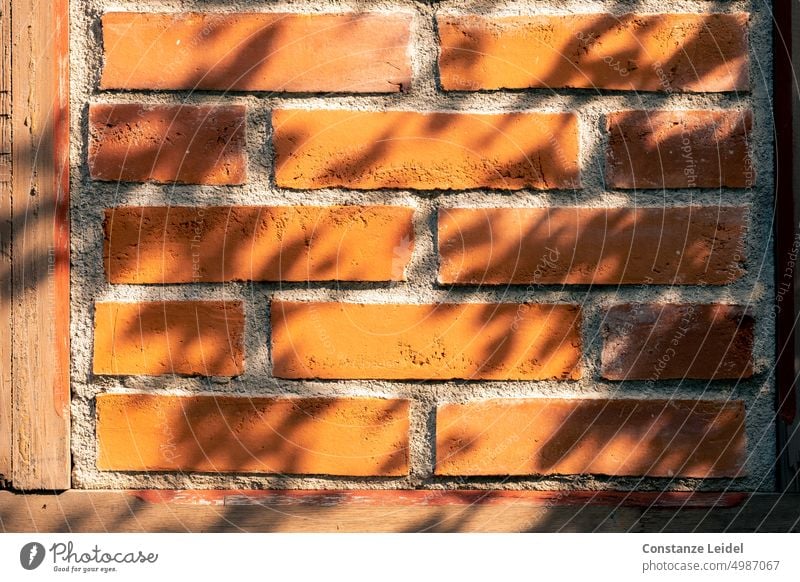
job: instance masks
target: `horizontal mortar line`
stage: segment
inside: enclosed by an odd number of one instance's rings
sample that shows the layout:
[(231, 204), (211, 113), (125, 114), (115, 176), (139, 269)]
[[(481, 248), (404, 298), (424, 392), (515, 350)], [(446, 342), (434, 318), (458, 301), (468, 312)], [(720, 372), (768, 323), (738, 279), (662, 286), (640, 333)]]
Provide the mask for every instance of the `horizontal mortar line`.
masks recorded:
[(87, 384), (92, 394), (133, 394), (144, 393), (161, 396), (260, 397), (343, 397), (388, 399), (404, 398), (422, 402), (421, 397), (433, 400), (433, 404), (447, 402), (474, 402), (490, 399), (577, 399), (581, 400), (662, 399), (677, 399), (727, 401), (753, 397), (752, 392), (760, 389), (763, 383), (756, 379), (749, 379), (736, 384), (730, 380), (659, 380), (652, 386), (645, 380), (626, 381), (615, 385), (596, 376), (588, 376), (578, 381), (499, 381), (495, 380), (449, 381), (396, 381), (352, 379), (322, 381), (318, 380), (288, 380), (269, 376), (265, 374), (242, 376), (225, 383), (216, 383), (209, 379), (193, 378), (166, 380), (162, 377), (124, 377), (125, 381), (107, 382), (112, 376), (97, 376), (92, 384)]
[[(588, 203), (600, 207), (607, 205), (605, 198), (611, 196), (620, 198), (612, 205), (625, 206), (677, 206), (674, 202), (695, 199), (709, 203), (718, 203), (722, 206), (734, 206), (748, 203), (763, 187), (748, 190), (731, 188), (610, 190), (603, 187), (602, 183), (586, 183), (583, 188), (572, 190), (534, 190), (530, 189), (512, 190), (477, 189), (463, 190), (429, 190), (389, 189), (359, 190), (337, 189), (301, 190), (278, 188), (272, 183), (259, 184), (254, 182), (234, 187), (182, 184), (124, 183), (81, 180), (80, 188), (95, 191), (102, 199), (111, 198), (109, 207), (132, 205), (127, 198), (148, 199), (142, 206), (179, 205), (176, 200), (184, 201), (180, 205), (201, 206), (220, 201), (220, 205), (254, 206), (283, 201), (300, 205), (316, 206), (338, 200), (338, 205), (358, 205), (385, 201), (395, 205), (414, 203), (446, 203), (450, 201), (464, 199), (476, 207), (491, 206), (501, 202), (503, 206), (511, 206), (510, 202), (518, 203), (575, 206)], [(96, 199), (92, 206), (97, 207)]]
[[(686, 302), (745, 303), (755, 301), (748, 295), (735, 295), (724, 286), (704, 286), (629, 285), (620, 287), (612, 286), (608, 289), (590, 289), (586, 286), (571, 286), (561, 290), (552, 290), (544, 286), (529, 287), (523, 284), (492, 289), (465, 286), (451, 289), (430, 287), (356, 288), (342, 284), (337, 288), (319, 286), (312, 288), (303, 283), (291, 289), (278, 283), (263, 283), (241, 284), (242, 288), (233, 289), (222, 287), (226, 284), (189, 284), (147, 285), (122, 284), (110, 286), (104, 291), (97, 290), (94, 295), (95, 301), (120, 301), (124, 302), (188, 300), (215, 300), (246, 301), (256, 298), (265, 300), (389, 304), (449, 303), (524, 302), (538, 304), (582, 304), (585, 308), (587, 302), (598, 309), (618, 303), (637, 302), (671, 303), (681, 300)], [(254, 289), (252, 295), (247, 287)]]
[(114, 104), (139, 103), (150, 105), (247, 105), (254, 111), (266, 113), (276, 109), (310, 110), (354, 110), (366, 112), (379, 112), (383, 110), (405, 110), (422, 113), (433, 112), (500, 113), (531, 111), (554, 112), (580, 112), (591, 106), (606, 110), (666, 107), (672, 109), (711, 108), (742, 109), (751, 105), (752, 96), (750, 92), (706, 93), (667, 93), (627, 91), (607, 91), (596, 93), (591, 90), (563, 89), (527, 89), (515, 90), (446, 93), (440, 91), (435, 94), (436, 101), (432, 103), (428, 95), (409, 93), (386, 96), (297, 94), (265, 95), (256, 93), (195, 91), (133, 91), (101, 92), (93, 95), (89, 102)]
[[(500, 5), (491, 7), (485, 12), (480, 12), (481, 15), (492, 16), (518, 16), (561, 15), (602, 13), (621, 14), (631, 12), (654, 13), (681, 13), (685, 10), (691, 13), (722, 13), (746, 11), (752, 4), (745, 0), (735, 0), (711, 3), (701, 0), (674, 0), (668, 4), (655, 0), (616, 0), (612, 7), (601, 3), (582, 0), (567, 0), (563, 2), (507, 2)], [(466, 14), (474, 15), (476, 10), (470, 10), (470, 6), (462, 7), (463, 2), (456, 0), (438, 2), (439, 9), (436, 14), (449, 16)]]
[[(404, 8), (411, 12), (427, 13), (431, 8), (425, 3), (421, 3), (417, 0), (341, 0), (334, 5), (344, 8), (320, 10), (319, 3), (311, 0), (298, 1), (280, 0), (249, 0), (246, 12), (279, 12), (298, 7), (293, 11), (306, 10), (310, 14), (323, 14), (345, 12), (350, 8), (362, 10), (374, 10), (389, 14)], [(567, 0), (557, 3), (535, 2), (535, 7), (543, 10), (555, 7), (573, 10), (583, 7), (590, 7), (594, 4), (585, 0)], [(141, 0), (100, 0), (99, 3), (104, 10), (109, 10), (115, 7), (130, 6), (137, 8), (141, 11)], [(632, 7), (647, 6), (664, 8), (664, 3), (654, 0), (617, 0), (614, 6), (623, 7), (628, 5)], [(509, 0), (497, 3), (493, 10), (509, 10), (527, 8), (536, 13), (529, 3), (519, 0)], [(223, 2), (201, 2), (201, 6), (211, 4), (215, 12), (232, 13), (242, 12), (242, 8)], [(710, 6), (706, 0), (674, 0), (669, 6), (694, 6), (700, 8)], [(463, 0), (443, 0), (437, 3), (441, 10), (457, 10), (464, 5)], [(747, 6), (751, 4), (745, 0), (731, 0), (723, 4), (727, 6)], [(159, 10), (165, 12), (176, 11), (167, 7)], [(191, 11), (185, 7), (184, 11)]]
[[(369, 0), (362, 2), (355, 0), (340, 0), (332, 6), (321, 10), (319, 2), (306, 1), (294, 2), (283, 0), (274, 1), (268, 0), (247, 0), (246, 8), (221, 2), (204, 2), (196, 3), (199, 7), (211, 5), (211, 8), (190, 8), (184, 7), (176, 9), (165, 6), (156, 6), (147, 11), (157, 13), (188, 12), (209, 12), (229, 14), (244, 13), (248, 12), (268, 14), (285, 12), (314, 15), (329, 14), (349, 14), (352, 10), (376, 12), (384, 14), (396, 14), (398, 10), (409, 14), (416, 13), (420, 3), (413, 0)], [(142, 11), (142, 0), (100, 0), (103, 11), (119, 10)]]
[[(351, 9), (379, 11), (390, 15), (400, 8), (425, 15), (432, 10), (427, 3), (416, 0), (340, 0), (334, 7), (321, 10), (319, 3), (311, 0), (292, 1), (288, 0), (249, 0), (246, 10), (225, 2), (201, 2), (200, 6), (211, 4), (215, 12), (229, 13), (246, 12), (301, 12), (311, 14), (322, 14), (347, 12)], [(533, 7), (529, 3), (522, 0), (508, 0), (496, 3), (490, 9), (495, 11), (528, 9), (536, 15), (538, 10), (567, 10), (571, 12), (582, 7), (593, 7), (596, 3), (583, 0), (566, 0), (557, 3), (536, 1)], [(630, 8), (649, 7), (664, 9), (664, 2), (656, 0), (617, 0), (614, 6), (618, 8), (632, 7)], [(130, 6), (141, 11), (141, 0), (100, 0), (99, 3), (104, 10)], [(464, 4), (463, 0), (442, 0), (436, 3), (439, 12), (462, 9)], [(708, 0), (674, 0), (669, 6), (684, 7), (709, 8)], [(747, 0), (731, 0), (723, 3), (724, 6), (751, 6)], [(165, 7), (158, 10), (165, 12), (172, 12), (176, 10)]]
[(755, 489), (746, 485), (747, 476), (736, 479), (728, 478), (707, 479), (636, 477), (614, 477), (575, 475), (540, 475), (492, 478), (467, 476), (461, 477), (421, 477), (412, 476), (392, 478), (372, 477), (357, 478), (315, 475), (311, 476), (249, 473), (147, 472), (98, 471), (92, 467), (85, 469), (77, 466), (72, 474), (78, 478), (78, 489), (133, 488), (142, 489), (141, 479), (146, 477), (148, 489), (191, 489), (195, 488), (222, 489), (252, 489), (255, 482), (271, 488), (306, 490), (324, 489), (341, 490), (372, 488), (377, 485), (386, 490), (416, 489), (425, 487), (440, 488), (443, 492), (464, 489), (524, 491), (548, 490), (575, 491), (683, 491), (691, 492), (704, 491), (713, 492), (722, 490), (749, 491)]

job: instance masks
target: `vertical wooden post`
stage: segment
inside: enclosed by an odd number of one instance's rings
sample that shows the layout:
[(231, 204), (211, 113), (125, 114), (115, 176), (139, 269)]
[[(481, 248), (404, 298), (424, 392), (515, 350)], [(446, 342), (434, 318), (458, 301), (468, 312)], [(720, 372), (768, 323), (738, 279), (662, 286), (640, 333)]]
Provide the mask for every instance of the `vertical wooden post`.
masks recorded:
[(13, 436), (12, 485), (20, 489), (65, 489), (70, 487), (69, 404), (69, 233), (68, 210), (69, 168), (69, 127), (68, 102), (69, 72), (68, 45), (69, 23), (68, 0), (13, 0), (12, 19), (12, 102), (13, 136), (12, 151), (13, 255), (12, 260), (13, 302), (12, 308), (13, 348), (12, 360)]
[(0, 0), (0, 480), (10, 480), (12, 475), (12, 456), (11, 345), (12, 339), (11, 316), (11, 229), (12, 219), (11, 196), (11, 6), (11, 0)]

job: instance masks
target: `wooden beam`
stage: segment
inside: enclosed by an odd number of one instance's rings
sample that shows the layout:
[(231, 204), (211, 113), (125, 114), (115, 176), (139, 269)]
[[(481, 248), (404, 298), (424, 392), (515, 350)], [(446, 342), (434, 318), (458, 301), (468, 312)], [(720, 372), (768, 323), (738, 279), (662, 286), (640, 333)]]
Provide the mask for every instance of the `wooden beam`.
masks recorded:
[(12, 448), (11, 345), (12, 339), (11, 316), (11, 226), (12, 222), (11, 193), (11, 18), (11, 0), (0, 0), (0, 480), (7, 481), (11, 479), (12, 469)]
[(248, 492), (188, 491), (172, 492), (144, 491), (69, 491), (55, 495), (24, 495), (0, 491), (0, 531), (11, 532), (324, 532), (556, 532), (560, 531), (579, 532), (725, 532), (800, 532), (800, 495), (721, 493), (666, 493), (491, 491), (268, 491)]
[(13, 450), (12, 485), (20, 489), (64, 489), (70, 487), (69, 410), (69, 245), (68, 200), (69, 179), (68, 36), (69, 29), (68, 0), (13, 0), (12, 23), (12, 147), (13, 253), (12, 268), (13, 290), (12, 322), (13, 330), (12, 377)]

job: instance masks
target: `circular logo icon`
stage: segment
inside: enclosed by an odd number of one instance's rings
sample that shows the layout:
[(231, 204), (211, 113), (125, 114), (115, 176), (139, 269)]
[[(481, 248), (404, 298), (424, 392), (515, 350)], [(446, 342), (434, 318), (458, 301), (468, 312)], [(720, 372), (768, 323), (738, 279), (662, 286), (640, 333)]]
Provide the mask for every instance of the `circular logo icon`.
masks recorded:
[(23, 546), (20, 552), (20, 562), (23, 568), (27, 570), (33, 570), (40, 566), (45, 557), (45, 549), (43, 545), (37, 542), (30, 542)]

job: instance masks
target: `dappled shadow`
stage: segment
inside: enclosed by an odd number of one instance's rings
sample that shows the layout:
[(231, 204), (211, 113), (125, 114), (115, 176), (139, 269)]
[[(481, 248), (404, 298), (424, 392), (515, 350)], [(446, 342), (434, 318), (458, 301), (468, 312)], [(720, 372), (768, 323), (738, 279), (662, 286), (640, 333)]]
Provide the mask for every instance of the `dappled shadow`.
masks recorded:
[(214, 396), (178, 397), (137, 394), (132, 395), (106, 394), (98, 397), (98, 467), (102, 470), (131, 471), (182, 471), (220, 473), (264, 473), (294, 475), (334, 475), (356, 477), (394, 477), (406, 475), (408, 471), (408, 401), (361, 398), (283, 398)]
[(89, 108), (89, 128), (88, 164), (92, 179), (117, 182), (128, 181), (170, 183), (236, 185), (246, 182), (246, 155), (245, 107), (237, 105), (201, 106), (119, 104), (92, 104)]
[(547, 89), (573, 88), (614, 90), (707, 92), (748, 90), (749, 86), (747, 59), (747, 35), (741, 32), (749, 20), (745, 14), (705, 14), (698, 18), (693, 14), (578, 14), (562, 15), (563, 22), (554, 23), (554, 15), (513, 17), (445, 16), (438, 18), (438, 29), (443, 48), (439, 60), (442, 84), (445, 89), (461, 91), (538, 88)]
[[(439, 290), (450, 284), (457, 302), (468, 289), (492, 294), (504, 285), (526, 285), (533, 302), (540, 285), (728, 285), (743, 275), (746, 211), (738, 207), (638, 208), (634, 214), (622, 209), (520, 209), (502, 217), (496, 209), (449, 209), (445, 196), (453, 190), (552, 190), (556, 195), (582, 188), (579, 160), (601, 160), (603, 152), (580, 152), (576, 119), (566, 113), (532, 118), (520, 113), (473, 114), (468, 121), (450, 114), (385, 113), (371, 126), (362, 113), (285, 111), (273, 117), (273, 186), (289, 189), (345, 188), (419, 190), (438, 201)], [(428, 486), (462, 487), (479, 482), (472, 469), (462, 468), (457, 484), (426, 472), (411, 477), (407, 400), (353, 398), (129, 394), (96, 395), (99, 470), (143, 480), (156, 473), (257, 476), (320, 476), (343, 487), (352, 487), (350, 476), (371, 487)], [(303, 379), (388, 379), (405, 381), (562, 380), (569, 386), (585, 374), (581, 308), (575, 305), (476, 303), (468, 313), (449, 303), (426, 304), (414, 317), (393, 319), (390, 306), (345, 305), (326, 326), (320, 316), (324, 303), (271, 303), (272, 374), (304, 389)], [(338, 281), (345, 291), (349, 282), (369, 282), (372, 290), (389, 281), (404, 281), (414, 246), (410, 213), (352, 206), (299, 211), (284, 207), (180, 207), (116, 207), (105, 211), (104, 271), (110, 284)], [(572, 412), (542, 421), (546, 414), (523, 417), (513, 449), (524, 469), (524, 487), (545, 475), (623, 475), (664, 477), (653, 486), (674, 487), (673, 477), (738, 477), (743, 456), (743, 412), (734, 404), (714, 415), (701, 403), (651, 401), (649, 422), (627, 422), (640, 406), (631, 400), (623, 412), (611, 414), (601, 401), (580, 401)], [(89, 165), (99, 168), (98, 155), (110, 171), (93, 170), (90, 177), (97, 180), (195, 184), (240, 184), (246, 181), (244, 108), (183, 105), (168, 113), (122, 105), (102, 105), (84, 113), (111, 149), (91, 149)], [(101, 387), (104, 375), (237, 376), (247, 371), (244, 330), (227, 308), (219, 319), (191, 306), (177, 326), (174, 302), (150, 301), (126, 319), (115, 315), (109, 342), (128, 347), (132, 368), (120, 364), (125, 354), (94, 337), (95, 347), (114, 360), (95, 369), (88, 381)], [(330, 63), (294, 66), (304, 74), (281, 77), (268, 57), (284, 47), (280, 21), (254, 27), (243, 41), (232, 39), (230, 26), (197, 21), (187, 33), (192, 51), (202, 56), (199, 66), (158, 70), (159, 58), (121, 43), (116, 49), (156, 70), (158, 78), (127, 85), (129, 70), (105, 71), (100, 89), (326, 92), (324, 71), (348, 55), (330, 55)], [(586, 16), (599, 38), (590, 47), (577, 36), (554, 41), (550, 69), (534, 76), (523, 71), (523, 87), (580, 88), (600, 93), (624, 89), (646, 70), (631, 65), (649, 58), (647, 44), (634, 42), (611, 48), (610, 41), (633, 17)], [(728, 71), (697, 68), (692, 58), (717, 49), (708, 34), (714, 27), (689, 30), (659, 64), (665, 75), (651, 91), (709, 91), (746, 89), (746, 62)], [(186, 530), (260, 529), (255, 519), (269, 506), (277, 530), (301, 514), (308, 528), (353, 498), (345, 491), (325, 492), (327, 501), (281, 510), (274, 503), (223, 498), (216, 513), (199, 524), (178, 507), (166, 530), (187, 519)], [(642, 515), (596, 507), (588, 498), (585, 509), (566, 512), (548, 506), (514, 524), (521, 531), (633, 530)], [(479, 502), (455, 512), (444, 509), (409, 517), (401, 530), (450, 532), (488, 524), (503, 517)], [(380, 61), (373, 70), (353, 66), (345, 95), (412, 89), (409, 70), (391, 72)], [(109, 521), (99, 522), (89, 506), (73, 527), (131, 528), (152, 509), (138, 498)], [(727, 158), (723, 144), (738, 128), (703, 127), (714, 136), (705, 188), (741, 187), (715, 178)], [(486, 68), (486, 49), (465, 38), (462, 45), (440, 57), (443, 64), (455, 60), (473, 77)], [(477, 454), (492, 430), (466, 435), (455, 455)], [(655, 165), (676, 157), (673, 138), (645, 151)], [(633, 137), (622, 142), (623, 164), (636, 171), (641, 141)], [(356, 34), (367, 22), (355, 17), (336, 29), (336, 35)], [(353, 530), (381, 529), (373, 516), (347, 522)], [(222, 130), (207, 140), (203, 128), (227, 111)], [(303, 164), (331, 134), (335, 139), (311, 167)], [(718, 460), (719, 443), (728, 443), (738, 454)], [(602, 71), (603, 89), (578, 69)], [(461, 90), (452, 79), (440, 70), (440, 88)], [(487, 483), (504, 488), (510, 467)], [(625, 65), (628, 76), (609, 68), (607, 57)], [(591, 528), (574, 517), (582, 511), (593, 520)], [(167, 30), (162, 42), (173, 43), (178, 32)], [(651, 180), (647, 188), (673, 187)], [(276, 345), (279, 325), (288, 331)], [(431, 406), (426, 396), (413, 405)], [(670, 112), (679, 125), (682, 113)]]
[(385, 206), (281, 207), (174, 207), (124, 207), (106, 209), (104, 224), (104, 264), (108, 282), (129, 284), (252, 281), (306, 282), (311, 281), (396, 281), (405, 279), (405, 268), (413, 252), (414, 240), (411, 209)]
[[(200, 13), (158, 14), (112, 13), (103, 15), (103, 29), (106, 58), (100, 89), (193, 90), (241, 91), (381, 93), (402, 91), (410, 85), (411, 71), (407, 53), (410, 17), (372, 13), (332, 14), (323, 15), (252, 13), (238, 14)], [(153, 67), (152, 62), (164, 63), (162, 67)]]
[(446, 475), (564, 475), (589, 474), (642, 477), (740, 477), (744, 471), (743, 461), (745, 457), (744, 406), (742, 402), (727, 403), (686, 400), (581, 400), (538, 399), (534, 400), (490, 400), (477, 407), (452, 404), (440, 409), (437, 418), (437, 474)]
[(745, 235), (747, 230), (747, 209), (743, 207), (667, 207), (639, 207), (629, 208), (544, 208), (440, 208), (438, 219), (439, 281), (446, 284), (487, 285), (520, 284), (534, 285), (557, 284), (609, 285), (626, 284), (698, 284), (723, 285), (735, 282), (743, 273)]
[(444, 303), (423, 305), (283, 302), (273, 302), (271, 312), (273, 374), (282, 378), (438, 380), (454, 379), (469, 380), (577, 379), (581, 377), (580, 361), (580, 335), (581, 313), (577, 306), (500, 303), (490, 304), (464, 304)]
[(98, 302), (95, 306), (95, 324), (93, 370), (97, 375), (150, 375), (235, 376), (244, 372), (244, 313), (242, 303), (233, 301), (154, 301), (139, 303)]
[[(434, 197), (455, 190), (580, 190), (579, 160), (600, 159), (603, 152), (580, 152), (577, 117), (569, 113), (529, 114), (515, 111), (498, 114), (282, 110), (272, 113), (273, 186), (294, 190), (331, 188), (429, 191)], [(582, 316), (579, 306), (500, 303), (403, 305), (272, 302), (270, 317), (272, 374), (290, 381), (368, 379), (409, 380), (578, 380), (583, 374)], [(742, 207), (622, 208), (519, 209), (505, 215), (496, 209), (458, 209), (441, 206), (438, 225), (439, 285), (463, 286), (529, 285), (532, 300), (538, 285), (729, 284), (741, 277), (747, 217)], [(269, 281), (403, 281), (413, 246), (404, 222), (412, 217), (388, 216), (378, 227), (380, 236), (353, 244), (337, 228), (345, 221), (344, 233), (367, 229), (378, 207), (303, 208), (314, 215), (296, 228), (297, 210), (275, 207), (183, 208), (119, 208), (106, 210), (104, 260), (108, 282), (127, 284)], [(590, 44), (575, 33), (549, 40), (549, 68), (510, 88), (582, 88), (601, 92), (634, 88), (660, 92), (741, 90), (747, 88), (746, 62), (720, 52), (720, 61), (731, 57), (730, 70), (693, 65), (695, 59), (719, 49), (712, 41), (722, 16), (709, 14), (701, 25), (680, 25), (671, 55), (640, 40), (656, 25), (629, 15), (582, 17), (596, 36)], [(313, 447), (296, 445), (316, 422), (299, 399), (275, 421), (255, 397), (229, 399), (221, 409), (218, 396), (181, 400), (154, 428), (147, 412), (134, 414), (126, 434), (135, 450), (137, 439), (166, 434), (181, 460), (128, 467), (131, 471), (265, 472), (338, 475), (310, 469), (318, 456)], [(283, 79), (265, 90), (264, 79), (277, 74), (285, 22), (264, 16), (270, 23), (255, 24), (241, 44), (222, 17), (202, 17), (166, 34), (156, 44), (186, 37), (191, 47), (217, 47), (189, 68), (189, 60), (155, 80), (126, 80), (113, 57), (107, 62), (101, 89), (143, 88), (180, 90), (325, 92), (339, 89)], [(119, 144), (108, 156), (113, 174), (92, 173), (98, 179), (214, 184), (215, 169), (244, 139), (243, 112), (236, 111), (239, 124), (212, 144), (214, 163), (201, 166), (196, 143), (201, 127), (220, 112), (217, 107), (183, 105), (155, 122), (153, 133), (169, 139)], [(609, 465), (572, 462), (569, 455), (610, 446), (605, 432), (592, 434), (590, 411), (551, 429), (556, 454), (543, 442), (544, 459), (525, 474), (611, 474), (668, 476), (663, 470), (643, 470), (644, 452), (616, 473)], [(196, 325), (173, 331), (157, 301), (152, 309), (164, 322), (155, 335), (171, 337), (146, 349), (141, 318), (114, 327), (114, 336), (140, 354), (155, 348), (155, 375), (186, 374), (188, 370), (173, 366), (169, 352), (192, 351), (213, 323), (196, 316)], [(710, 178), (696, 185), (706, 188), (745, 187), (719, 178), (728, 159), (726, 142), (734, 136), (747, 152), (748, 123), (695, 129), (714, 138), (702, 151)], [(439, 61), (442, 90), (491, 89), (461, 86), (444, 69), (459, 67), (477, 79), (494, 47), (476, 45), (477, 35), (464, 34), (460, 44), (444, 50)], [(628, 448), (635, 436), (649, 454), (674, 437), (686, 418), (665, 408), (654, 431), (612, 437), (612, 447)], [(99, 144), (105, 128), (132, 128), (143, 113), (128, 106), (104, 105), (88, 112)], [(242, 348), (237, 334), (221, 349), (203, 349), (188, 374), (236, 376), (242, 369), (215, 373)], [(709, 460), (685, 450), (691, 443), (682, 441), (663, 463), (673, 467), (681, 457), (688, 476), (737, 476), (735, 471), (701, 475)], [(632, 134), (619, 141), (614, 163), (626, 164), (634, 175), (640, 168), (640, 136)], [(676, 159), (674, 135), (643, 153), (655, 159)], [(663, 74), (654, 86), (632, 87), (653, 72), (635, 63), (656, 63)], [(404, 477), (394, 456), (371, 474)], [(660, 112), (656, 118), (684, 127), (683, 112)], [(616, 46), (610, 41), (623, 30), (635, 30), (637, 39)], [(112, 52), (134, 41), (119, 20), (115, 34), (124, 35)], [(342, 93), (376, 91), (354, 83)], [(626, 64), (624, 72), (609, 66), (607, 57)], [(646, 188), (669, 188), (669, 182), (649, 181)], [(453, 36), (439, 21), (441, 39)], [(105, 469), (125, 470), (121, 460)], [(748, 113), (736, 111), (731, 116), (746, 120)], [(191, 122), (179, 119), (190, 109)], [(348, 26), (362, 26), (358, 16)], [(97, 146), (90, 165), (97, 165)]]

